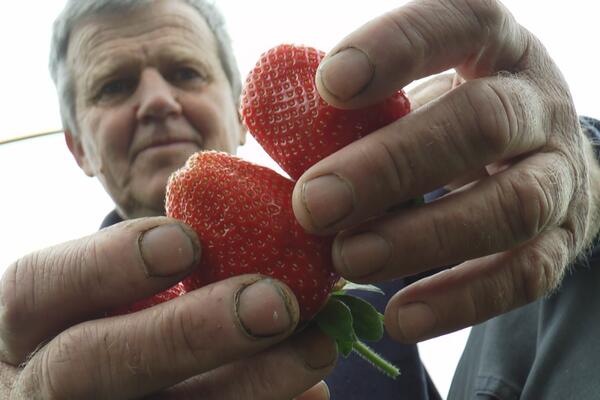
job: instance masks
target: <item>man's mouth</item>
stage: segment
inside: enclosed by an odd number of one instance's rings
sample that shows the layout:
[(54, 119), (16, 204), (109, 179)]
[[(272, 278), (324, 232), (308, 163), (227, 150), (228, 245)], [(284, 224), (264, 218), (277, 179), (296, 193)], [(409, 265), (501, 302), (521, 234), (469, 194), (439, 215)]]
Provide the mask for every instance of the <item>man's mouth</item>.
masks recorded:
[(145, 153), (155, 152), (162, 151), (174, 151), (180, 148), (192, 146), (199, 148), (199, 145), (195, 141), (189, 140), (159, 140), (153, 142), (146, 146), (142, 147), (135, 155), (136, 159), (140, 154)]

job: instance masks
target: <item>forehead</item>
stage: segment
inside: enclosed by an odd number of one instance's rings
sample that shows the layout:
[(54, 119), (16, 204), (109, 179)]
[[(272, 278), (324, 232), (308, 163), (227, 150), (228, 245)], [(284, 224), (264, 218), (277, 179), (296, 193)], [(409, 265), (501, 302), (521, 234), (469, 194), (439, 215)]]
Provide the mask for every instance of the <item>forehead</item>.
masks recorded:
[(192, 56), (218, 59), (218, 55), (216, 41), (204, 18), (192, 7), (178, 0), (156, 0), (146, 5), (142, 6), (125, 13), (113, 13), (94, 16), (85, 19), (77, 25), (71, 34), (68, 53), (68, 63), (79, 73), (83, 73), (125, 60), (137, 60), (145, 62), (159, 62), (161, 57), (177, 57), (188, 58)]

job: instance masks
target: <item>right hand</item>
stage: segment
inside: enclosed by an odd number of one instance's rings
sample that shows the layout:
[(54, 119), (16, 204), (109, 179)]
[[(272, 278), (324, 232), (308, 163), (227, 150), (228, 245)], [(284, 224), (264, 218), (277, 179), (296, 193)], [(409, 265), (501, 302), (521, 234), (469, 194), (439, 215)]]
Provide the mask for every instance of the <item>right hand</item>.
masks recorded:
[(316, 330), (308, 330), (285, 341), (293, 332), (298, 322), (298, 305), (291, 291), (284, 284), (255, 275), (239, 276), (204, 287), (175, 299), (135, 313), (113, 317), (104, 317), (105, 312), (150, 296), (171, 286), (188, 274), (197, 262), (200, 252), (199, 240), (191, 229), (170, 218), (158, 217), (127, 221), (87, 237), (34, 253), (19, 260), (9, 267), (0, 283), (0, 397), (14, 399), (123, 399), (149, 397), (156, 399), (290, 399), (295, 397), (314, 400), (328, 398), (326, 387), (320, 380), (331, 370), (336, 358), (335, 344)]

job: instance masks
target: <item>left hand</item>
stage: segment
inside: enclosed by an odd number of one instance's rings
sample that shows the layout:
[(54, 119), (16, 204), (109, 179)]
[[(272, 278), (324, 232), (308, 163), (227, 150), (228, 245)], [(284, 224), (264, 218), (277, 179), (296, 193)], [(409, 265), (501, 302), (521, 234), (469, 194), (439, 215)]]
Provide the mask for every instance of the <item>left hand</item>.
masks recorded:
[[(353, 108), (375, 103), (415, 80), (453, 68), (465, 82), (450, 90), (437, 90), (441, 95), (399, 120), (346, 147), (312, 167), (299, 179), (294, 192), (294, 211), (303, 228), (318, 234), (339, 232), (334, 245), (333, 258), (336, 269), (348, 280), (365, 283), (393, 279), (453, 264), (458, 266), (423, 280), (397, 293), (390, 301), (384, 314), (387, 331), (399, 341), (414, 342), (473, 325), (546, 295), (557, 286), (570, 262), (587, 246), (598, 227), (593, 218), (599, 211), (589, 176), (597, 170), (581, 128), (566, 82), (538, 39), (520, 25), (499, 2), (466, 0), (421, 0), (392, 11), (368, 23), (344, 39), (325, 58), (317, 74), (318, 91), (326, 101), (339, 108)], [(424, 206), (409, 209), (398, 207), (408, 200), (443, 186), (454, 189), (450, 194)]]
[(334, 342), (315, 328), (293, 334), (299, 319), (297, 300), (289, 288), (282, 283), (256, 275), (241, 275), (215, 282), (154, 306), (125, 315), (105, 316), (107, 310), (119, 309), (164, 290), (187, 276), (198, 264), (201, 254), (200, 240), (191, 228), (177, 221), (163, 217), (150, 217), (125, 221), (90, 235), (26, 255), (9, 266), (0, 280), (0, 399), (191, 399), (288, 399), (323, 400), (329, 398), (326, 383), (320, 382), (333, 368), (337, 354)]

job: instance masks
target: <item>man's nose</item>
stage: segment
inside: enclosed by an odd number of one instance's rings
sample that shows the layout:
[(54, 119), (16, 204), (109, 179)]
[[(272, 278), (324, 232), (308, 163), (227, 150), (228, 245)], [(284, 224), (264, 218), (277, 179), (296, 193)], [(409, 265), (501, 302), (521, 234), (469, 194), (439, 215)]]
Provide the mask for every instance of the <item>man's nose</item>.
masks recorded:
[(141, 74), (138, 90), (138, 99), (137, 120), (143, 123), (158, 122), (172, 116), (177, 116), (181, 114), (182, 109), (176, 94), (176, 89), (171, 86), (156, 69), (145, 69)]

